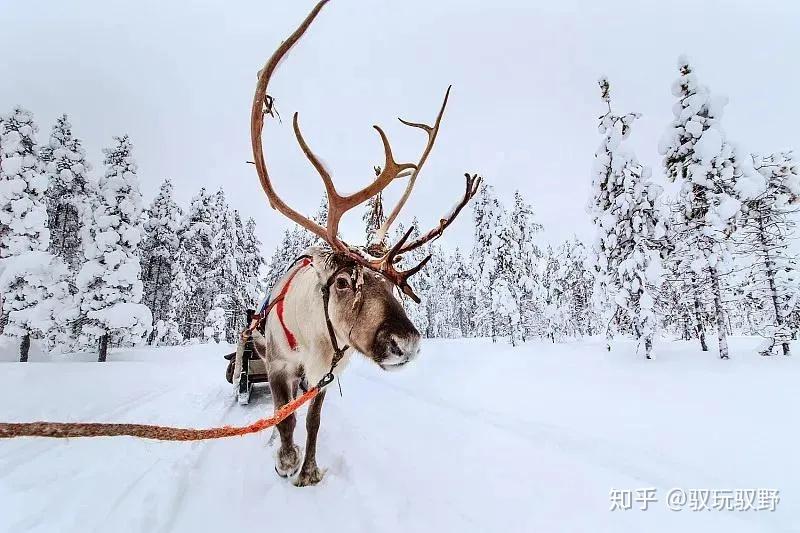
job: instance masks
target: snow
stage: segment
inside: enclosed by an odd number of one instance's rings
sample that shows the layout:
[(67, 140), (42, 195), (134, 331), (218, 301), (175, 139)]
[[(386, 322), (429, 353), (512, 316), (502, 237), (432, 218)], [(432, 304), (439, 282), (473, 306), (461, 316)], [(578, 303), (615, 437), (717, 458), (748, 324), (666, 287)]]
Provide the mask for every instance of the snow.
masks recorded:
[[(800, 407), (800, 363), (794, 358), (756, 356), (758, 338), (731, 338), (732, 360), (723, 363), (693, 343), (656, 341), (656, 361), (645, 361), (635, 355), (635, 344), (620, 340), (609, 354), (598, 339), (568, 344), (529, 343), (515, 349), (485, 340), (425, 340), (423, 355), (404, 371), (386, 374), (359, 357), (342, 377), (343, 398), (334, 386), (324, 404), (317, 459), (328, 470), (320, 486), (298, 489), (274, 473), (268, 432), (227, 440), (193, 443), (165, 443), (122, 438), (0, 441), (0, 531), (60, 532), (111, 531), (301, 531), (305, 529), (356, 532), (494, 531), (513, 532), (722, 532), (797, 531), (800, 526), (800, 482), (796, 424), (790, 423)], [(249, 423), (271, 411), (267, 396), (257, 393), (249, 407), (238, 406), (223, 376), (225, 345), (196, 345), (191, 347), (135, 349), (110, 353), (108, 363), (87, 363), (95, 354), (56, 356), (52, 362), (0, 363), (0, 421), (57, 420), (140, 422), (198, 427)], [(668, 511), (663, 499), (672, 487), (719, 489), (775, 488), (782, 496), (775, 512)], [(609, 511), (609, 490), (655, 487), (659, 501), (646, 510)], [(296, 438), (304, 443), (304, 408), (297, 423)], [(14, 349), (0, 350), (0, 359), (14, 359)], [(33, 362), (47, 358), (33, 350)]]
[(717, 129), (711, 128), (705, 131), (695, 144), (695, 152), (700, 161), (705, 165), (710, 164), (713, 159), (719, 156), (722, 150), (723, 140), (721, 132)]

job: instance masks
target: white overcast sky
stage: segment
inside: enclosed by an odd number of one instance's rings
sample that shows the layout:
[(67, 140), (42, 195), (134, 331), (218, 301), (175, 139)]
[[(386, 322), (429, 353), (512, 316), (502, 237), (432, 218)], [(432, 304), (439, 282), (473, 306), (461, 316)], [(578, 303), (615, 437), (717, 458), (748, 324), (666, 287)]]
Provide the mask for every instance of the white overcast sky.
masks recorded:
[[(603, 109), (595, 80), (604, 73), (611, 79), (615, 110), (642, 112), (629, 145), (660, 176), (657, 140), (670, 119), (677, 55), (688, 53), (702, 82), (731, 98), (724, 124), (732, 140), (752, 152), (800, 148), (800, 36), (800, 1), (657, 1), (365, 0), (332, 0), (277, 72), (271, 88), (284, 123), (268, 122), (264, 148), (275, 186), (293, 207), (313, 213), (323, 190), (318, 177), (299, 152), (291, 130), (291, 114), (297, 109), (307, 141), (329, 166), (341, 191), (353, 191), (373, 177), (372, 166), (382, 163), (382, 150), (371, 124), (385, 125), (399, 161), (416, 159), (425, 136), (396, 122), (397, 115), (415, 121), (432, 121), (448, 83), (454, 86), (437, 145), (402, 218), (418, 215), (424, 227), (431, 226), (462, 192), (464, 171), (481, 173), (508, 205), (516, 188), (533, 204), (551, 242), (592, 233), (584, 208), (589, 194), (592, 155), (600, 140), (595, 125)], [(0, 0), (0, 30), (4, 45), (0, 60), (0, 108), (6, 111), (18, 103), (33, 111), (40, 125), (40, 141), (45, 141), (57, 114), (69, 113), (76, 135), (83, 139), (96, 172), (102, 172), (101, 150), (116, 135), (128, 133), (134, 141), (144, 199), (149, 204), (164, 176), (174, 179), (179, 203), (185, 206), (199, 187), (224, 187), (233, 206), (257, 221), (268, 252), (289, 223), (268, 207), (250, 160), (249, 113), (257, 69), (313, 6), (313, 0), (239, 1)], [(450, 246), (470, 244), (471, 230), (467, 212), (444, 239)], [(362, 235), (359, 211), (344, 222), (344, 236), (357, 243)], [(388, 198), (395, 198), (403, 187), (396, 183)]]

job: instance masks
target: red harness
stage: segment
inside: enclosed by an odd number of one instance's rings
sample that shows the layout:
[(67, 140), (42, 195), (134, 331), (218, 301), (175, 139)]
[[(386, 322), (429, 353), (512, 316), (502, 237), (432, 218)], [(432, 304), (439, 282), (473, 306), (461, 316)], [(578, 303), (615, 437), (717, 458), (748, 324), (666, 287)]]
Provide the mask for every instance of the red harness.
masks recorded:
[[(280, 323), (282, 327), (290, 349), (295, 350), (297, 346), (297, 342), (295, 337), (285, 324), (283, 314), (285, 297), (288, 292), (291, 283), (293, 279), (302, 269), (311, 264), (311, 258), (304, 258), (300, 264), (291, 274), (282, 288), (275, 301), (276, 312)], [(268, 309), (265, 314), (268, 315), (269, 311)]]

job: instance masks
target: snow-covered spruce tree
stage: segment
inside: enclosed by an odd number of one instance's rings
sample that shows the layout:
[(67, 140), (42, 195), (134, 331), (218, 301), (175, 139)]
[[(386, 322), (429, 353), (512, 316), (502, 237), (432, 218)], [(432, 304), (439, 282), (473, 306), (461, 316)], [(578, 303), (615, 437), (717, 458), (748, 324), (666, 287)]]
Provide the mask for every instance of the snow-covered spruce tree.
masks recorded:
[(165, 319), (156, 323), (154, 327), (155, 333), (153, 341), (154, 345), (177, 345), (184, 341), (185, 325), (189, 319), (188, 303), (191, 299), (192, 291), (183, 268), (184, 261), (181, 256), (184, 252), (179, 250), (178, 255), (172, 263), (171, 274), (171, 281), (169, 291), (170, 296), (167, 305), (167, 313)]
[(47, 335), (52, 330), (56, 319), (64, 314), (70, 303), (67, 268), (61, 260), (48, 253), (49, 237), (45, 196), (47, 184), (38, 155), (36, 139), (37, 128), (30, 112), (18, 107), (9, 114), (0, 118), (0, 296), (0, 323), (2, 336), (20, 338), (20, 361), (27, 361), (32, 334)]
[(495, 270), (493, 275), (494, 279), (489, 288), (493, 315), (495, 316), (498, 333), (507, 336), (512, 346), (516, 346), (517, 342), (525, 339), (524, 328), (522, 324), (521, 306), (526, 289), (533, 289), (533, 282), (520, 278), (527, 278), (525, 264), (523, 257), (525, 248), (521, 242), (515, 240), (515, 230), (507, 213), (503, 212), (499, 221), (499, 225), (495, 243), (494, 258)]
[(632, 124), (639, 114), (614, 115), (610, 102), (610, 86), (607, 79), (602, 78), (599, 83), (603, 102), (607, 105), (608, 111), (600, 117), (599, 132), (603, 138), (594, 158), (591, 213), (597, 232), (594, 244), (594, 265), (598, 288), (598, 296), (606, 302), (611, 318), (606, 332), (609, 340), (622, 324), (628, 324), (637, 340), (644, 343), (644, 351), (647, 359), (651, 358), (653, 336), (656, 329), (655, 300), (662, 281), (661, 253), (665, 250), (667, 217), (658, 201), (663, 189), (650, 180), (650, 169), (640, 164), (634, 154), (623, 151), (621, 143), (629, 136)]
[[(237, 232), (238, 251), (236, 257), (238, 274), (240, 281), (234, 292), (234, 296), (240, 309), (254, 309), (263, 291), (261, 279), (262, 272), (265, 262), (261, 252), (261, 243), (256, 234), (256, 222), (251, 218), (247, 220), (243, 227), (238, 211), (234, 211), (234, 216)], [(242, 315), (240, 325), (244, 326), (246, 315)], [(237, 332), (242, 328), (236, 327)]]
[(558, 273), (558, 283), (567, 312), (564, 316), (566, 320), (565, 329), (568, 335), (576, 338), (593, 334), (597, 327), (598, 318), (593, 304), (592, 295), (594, 280), (590, 270), (586, 268), (589, 253), (584, 244), (576, 239), (559, 244), (556, 251), (559, 266)]
[[(178, 233), (182, 211), (173, 198), (173, 185), (169, 179), (165, 179), (158, 194), (147, 211), (148, 218), (144, 225), (145, 239), (140, 248), (141, 263), (144, 292), (143, 302), (152, 311), (154, 326), (166, 320), (169, 309), (170, 290), (172, 283), (172, 264), (179, 247)], [(150, 343), (159, 328), (155, 327), (150, 338)]]
[(267, 264), (266, 275), (264, 279), (264, 286), (267, 291), (271, 291), (298, 257), (303, 253), (310, 244), (310, 239), (307, 231), (299, 227), (284, 230), (281, 240), (276, 248)]
[(81, 141), (73, 136), (71, 125), (66, 114), (58, 118), (50, 136), (49, 143), (41, 148), (40, 155), (49, 184), (47, 194), (48, 225), (50, 232), (50, 251), (64, 260), (75, 273), (83, 261), (81, 238), (86, 221), (91, 212), (91, 203), (93, 196), (92, 184), (89, 174), (92, 168), (88, 161)]
[[(711, 286), (701, 269), (695, 270), (700, 264), (691, 260), (692, 255), (686, 253), (688, 244), (685, 238), (686, 234), (685, 228), (678, 224), (670, 224), (667, 233), (667, 239), (671, 251), (665, 260), (666, 281), (660, 294), (660, 306), (664, 311), (663, 317), (665, 325), (679, 326), (673, 328), (683, 339), (697, 338), (702, 351), (708, 351), (708, 345), (706, 341), (706, 329), (715, 327), (713, 299), (711, 295)], [(679, 201), (665, 202), (673, 220), (679, 209), (677, 205)]]
[(431, 258), (417, 276), (424, 275), (425, 295), (424, 305), (427, 313), (428, 326), (426, 336), (432, 338), (452, 338), (460, 335), (455, 329), (450, 319), (453, 314), (452, 308), (453, 302), (451, 295), (451, 287), (446, 286), (442, 281), (446, 279), (448, 266), (448, 259), (443, 249), (438, 245), (434, 243), (427, 248)]
[[(266, 275), (264, 279), (264, 290), (270, 291), (302, 253), (311, 245), (325, 246), (322, 240), (303, 228), (296, 226), (291, 230), (285, 230), (280, 242), (267, 264)], [(323, 195), (317, 213), (311, 218), (323, 227), (327, 226), (327, 197)]]
[[(237, 257), (241, 250), (239, 245), (235, 217), (226, 200), (223, 189), (219, 189), (215, 196), (214, 209), (212, 254), (212, 270), (207, 274), (213, 281), (212, 287), (215, 292), (213, 307), (221, 307), (224, 303), (228, 324), (226, 337), (229, 342), (234, 342), (237, 334), (236, 327), (241, 321), (239, 317), (244, 316), (246, 308), (241, 305), (244, 304), (231, 296), (236, 294), (242, 283)], [(216, 297), (220, 295), (225, 297), (221, 299)]]
[(538, 277), (537, 266), (542, 256), (542, 252), (535, 243), (536, 236), (544, 229), (536, 220), (532, 206), (525, 201), (520, 192), (516, 191), (514, 197), (514, 205), (509, 215), (508, 226), (508, 234), (510, 251), (509, 262), (513, 291), (520, 317), (519, 333), (523, 342), (536, 334), (537, 317), (541, 311), (537, 295), (539, 291), (537, 286), (540, 281)]
[(507, 287), (495, 286), (499, 261), (498, 257), (505, 217), (504, 209), (496, 197), (491, 186), (485, 184), (473, 202), (474, 243), (471, 255), (471, 261), (475, 279), (474, 291), (475, 311), (473, 318), (476, 334), (484, 336), (490, 336), (494, 342), (504, 329), (504, 321), (497, 315), (496, 296)]
[(754, 166), (765, 179), (766, 185), (764, 192), (745, 203), (743, 222), (736, 236), (739, 243), (738, 252), (754, 262), (748, 275), (746, 296), (766, 311), (766, 323), (758, 324), (757, 330), (769, 340), (762, 350), (763, 355), (770, 355), (775, 344), (780, 344), (784, 355), (789, 355), (789, 339), (794, 335), (786, 319), (793, 311), (798, 286), (795, 257), (788, 251), (795, 224), (792, 216), (798, 209), (789, 203), (800, 197), (800, 167), (790, 152), (765, 156), (753, 155)]
[(537, 295), (538, 305), (541, 311), (534, 317), (535, 321), (532, 325), (535, 329), (537, 335), (555, 342), (567, 338), (575, 338), (593, 334), (598, 328), (599, 317), (592, 303), (592, 288), (594, 281), (585, 264), (588, 252), (582, 242), (575, 240), (560, 243), (556, 248), (549, 246), (541, 258), (537, 270), (540, 281), (537, 285)]
[(681, 271), (694, 273), (692, 284), (697, 294), (701, 292), (699, 285), (707, 281), (713, 298), (713, 311), (719, 342), (719, 357), (729, 359), (722, 278), (731, 271), (731, 236), (741, 209), (741, 202), (754, 198), (763, 191), (763, 180), (753, 169), (749, 159), (738, 156), (733, 146), (727, 141), (720, 123), (727, 98), (713, 97), (705, 86), (700, 85), (686, 58), (681, 56), (678, 63), (680, 76), (673, 84), (671, 93), (679, 99), (673, 107), (674, 119), (665, 132), (659, 145), (659, 151), (663, 156), (668, 180), (681, 180), (682, 184), (673, 214), (675, 252), (681, 259)]
[(218, 343), (222, 342), (229, 341), (229, 328), (226, 310), (230, 305), (228, 298), (225, 294), (220, 294), (215, 299), (214, 304), (205, 319), (205, 326), (203, 330), (203, 337), (206, 342), (214, 342)]
[(106, 361), (109, 344), (124, 345), (135, 344), (144, 340), (152, 326), (152, 314), (146, 305), (141, 304), (143, 290), (138, 249), (143, 237), (142, 201), (130, 139), (126, 136), (115, 138), (114, 148), (104, 149), (106, 170), (104, 176), (98, 181), (98, 195), (90, 226), (86, 227), (83, 237), (85, 260), (77, 277), (77, 283), (81, 297), (81, 311), (85, 318), (82, 328), (83, 342), (98, 342), (99, 361)]
[(540, 262), (539, 271), (541, 283), (538, 287), (540, 292), (538, 296), (541, 309), (537, 328), (540, 332), (540, 335), (554, 343), (561, 340), (569, 334), (569, 307), (563, 281), (559, 254), (549, 244)]
[(471, 270), (465, 261), (458, 247), (455, 251), (446, 261), (446, 269), (443, 280), (448, 292), (447, 298), (450, 303), (451, 313), (448, 322), (453, 329), (452, 337), (473, 337), (473, 330), (471, 319), (474, 309), (474, 282)]
[[(684, 341), (699, 338), (703, 352), (708, 350), (705, 340), (705, 325), (707, 321), (707, 315), (702, 306), (702, 302), (706, 300), (701, 295), (694, 292), (694, 287), (703, 288), (691, 283), (692, 275), (687, 275), (682, 269), (681, 261), (677, 254), (672, 253), (664, 260), (665, 280), (659, 293), (658, 306), (663, 312), (662, 317), (662, 328), (671, 331)], [(672, 242), (669, 230), (668, 232), (668, 241)]]
[(185, 340), (198, 339), (202, 336), (206, 316), (213, 305), (213, 299), (217, 293), (213, 278), (208, 275), (213, 270), (214, 242), (214, 231), (213, 224), (214, 214), (213, 197), (202, 187), (196, 196), (192, 198), (188, 212), (183, 217), (178, 234), (180, 245), (179, 259), (181, 263), (180, 267), (184, 274), (189, 290), (189, 294), (185, 301), (186, 308), (181, 313), (181, 335)]

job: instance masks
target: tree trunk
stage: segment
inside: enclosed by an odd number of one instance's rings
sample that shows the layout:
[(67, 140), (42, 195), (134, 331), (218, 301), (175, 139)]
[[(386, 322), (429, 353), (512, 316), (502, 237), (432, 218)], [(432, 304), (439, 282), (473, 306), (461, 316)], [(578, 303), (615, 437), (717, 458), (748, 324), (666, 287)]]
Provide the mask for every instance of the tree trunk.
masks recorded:
[[(157, 320), (162, 318), (156, 309), (157, 297), (158, 294), (161, 289), (160, 285), (162, 260), (159, 258), (157, 261), (157, 266), (154, 281), (151, 286), (152, 290), (152, 298), (150, 308), (153, 318), (153, 326), (157, 321)], [(155, 327), (148, 337), (148, 344), (152, 345), (155, 338)], [(149, 268), (153, 268), (151, 264)]]
[(715, 268), (711, 268), (710, 271), (714, 296), (715, 317), (716, 321), (719, 345), (719, 357), (722, 359), (729, 359), (729, 353), (725, 320), (725, 315), (722, 303), (721, 287), (719, 281), (719, 274)]
[(108, 347), (109, 341), (109, 335), (105, 334), (100, 338), (99, 345), (99, 353), (98, 362), (105, 362), (107, 358)]
[(696, 329), (697, 335), (700, 342), (702, 351), (708, 351), (708, 347), (706, 342), (704, 325), (703, 325), (701, 309), (702, 309), (700, 299), (697, 293), (697, 282), (696, 278), (692, 278), (692, 285), (695, 292), (694, 297), (694, 306)]
[(684, 312), (681, 319), (682, 323), (682, 339), (688, 341), (691, 339), (691, 334), (690, 327), (691, 317), (688, 312)]
[(31, 343), (30, 334), (26, 334), (22, 339), (20, 346), (20, 357), (19, 362), (28, 362), (29, 351)]
[(648, 360), (652, 359), (652, 350), (653, 340), (652, 335), (648, 335), (645, 339), (645, 355)]
[[(766, 232), (763, 221), (763, 216), (759, 212), (759, 237), (764, 255), (765, 267), (769, 288), (770, 295), (775, 314), (775, 323), (778, 329), (782, 329), (783, 322), (783, 318), (780, 312), (776, 285), (775, 280), (776, 274), (773, 260), (769, 253), (769, 249), (765, 234)], [(784, 355), (790, 355), (789, 343), (782, 343), (782, 350)]]
[(66, 247), (66, 238), (67, 230), (66, 232), (67, 224), (67, 214), (68, 210), (65, 206), (61, 213), (62, 222), (61, 226), (61, 239), (58, 244), (59, 248), (56, 253), (56, 254), (64, 258)]

